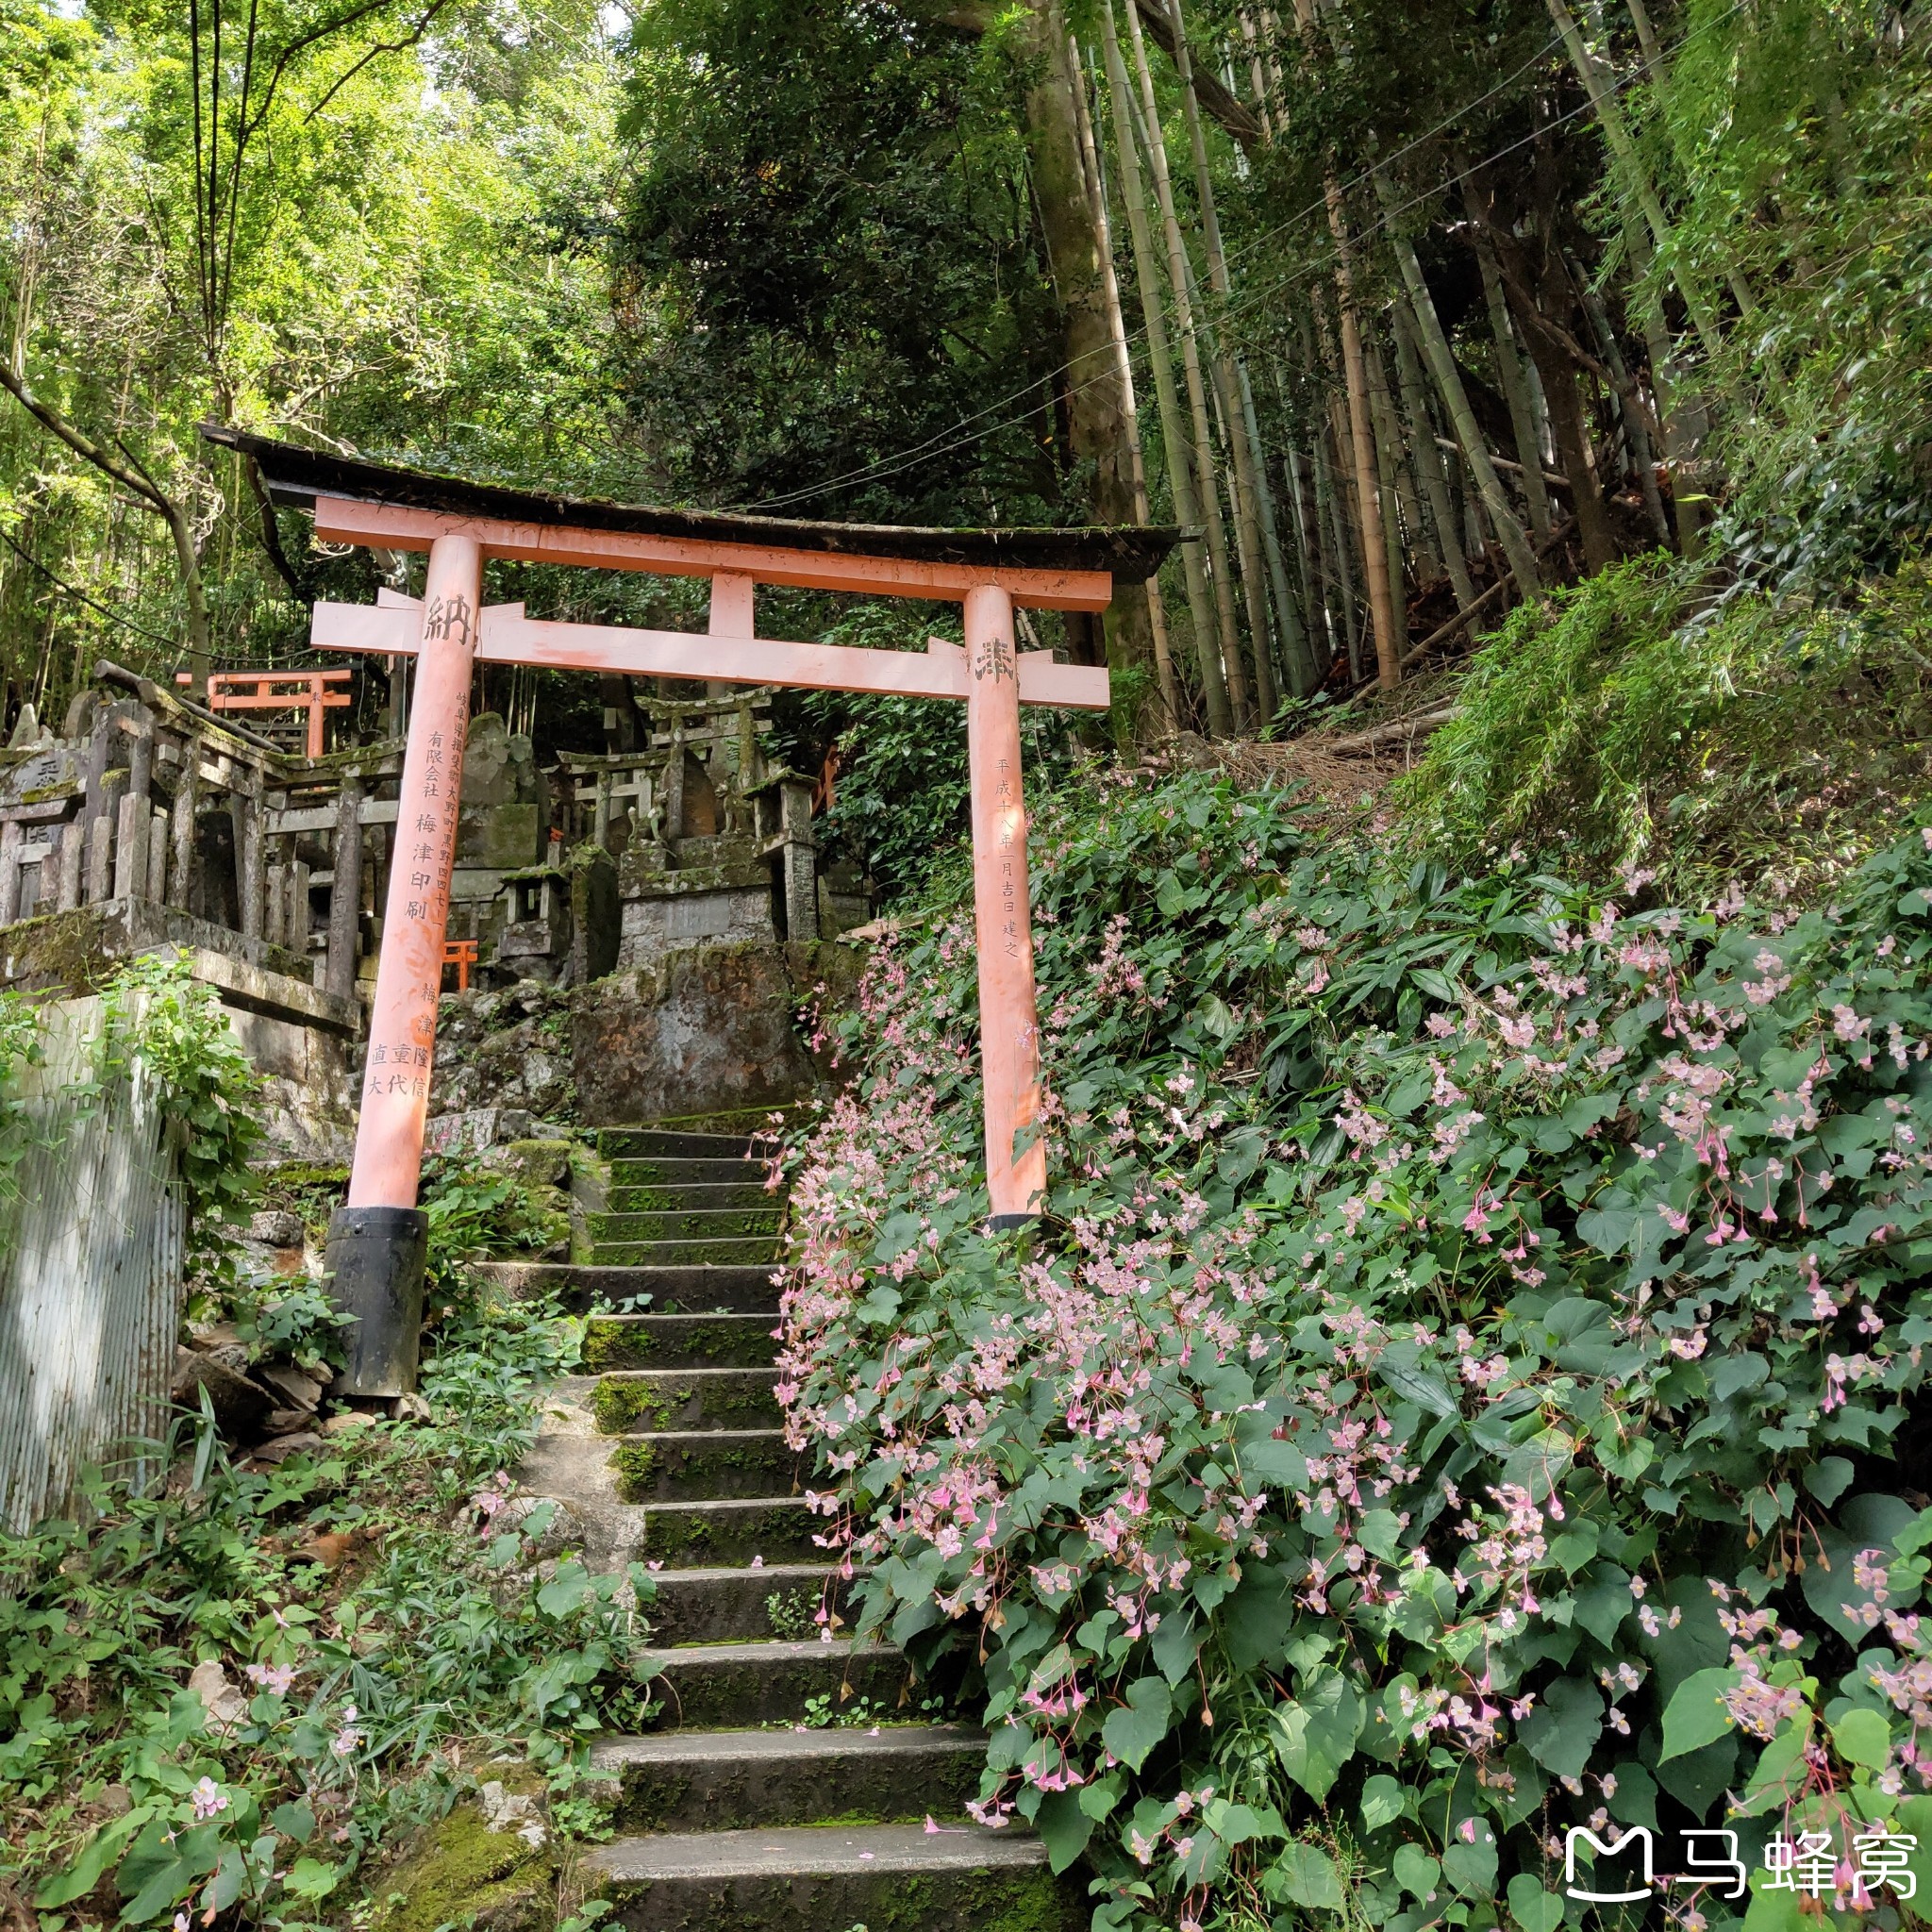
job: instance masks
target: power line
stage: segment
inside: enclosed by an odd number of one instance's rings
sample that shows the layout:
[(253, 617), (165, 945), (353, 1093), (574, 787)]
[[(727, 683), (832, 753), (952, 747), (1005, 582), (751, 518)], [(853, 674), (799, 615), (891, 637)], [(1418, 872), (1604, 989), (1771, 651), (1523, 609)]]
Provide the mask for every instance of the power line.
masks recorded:
[[(881, 481), (1024, 421), (1024, 416), (1010, 416), (974, 434), (958, 434), (1060, 375), (1072, 375), (1073, 363), (1064, 363), (910, 448), (824, 482), (734, 508), (748, 511), (771, 510), (872, 481)], [(1387, 229), (1397, 216), (1431, 201), (1440, 189), (1513, 154), (1557, 127), (1594, 110), (1588, 99), (1530, 133), (1490, 153), (1425, 192), (1414, 194), (1362, 225), (1364, 238)], [(1506, 77), (1380, 161), (1359, 171), (1341, 185), (1344, 193), (1374, 177), (1375, 171), (1427, 142), (1514, 82), (1561, 43), (1558, 34)], [(1324, 272), (1310, 266), (1292, 271), (1273, 283), (1246, 292), (1221, 310), (1223, 321)], [(1309, 204), (1242, 246), (1244, 254), (1325, 211), (1325, 201)], [(1686, 34), (1678, 48), (1724, 25), (1750, 2), (1734, 0), (1730, 8)], [(1628, 73), (1611, 80), (1617, 92), (1647, 77), (1657, 63), (1645, 57)], [(1071, 385), (1069, 395), (1112, 378), (1108, 370)], [(1145, 342), (1145, 325), (1126, 336), (1127, 347)]]
[(38, 559), (4, 529), (0, 529), (0, 539), (31, 568), (64, 592), (91, 608), (115, 625), (178, 652), (177, 641), (152, 631), (121, 616), (75, 586), (69, 583)]

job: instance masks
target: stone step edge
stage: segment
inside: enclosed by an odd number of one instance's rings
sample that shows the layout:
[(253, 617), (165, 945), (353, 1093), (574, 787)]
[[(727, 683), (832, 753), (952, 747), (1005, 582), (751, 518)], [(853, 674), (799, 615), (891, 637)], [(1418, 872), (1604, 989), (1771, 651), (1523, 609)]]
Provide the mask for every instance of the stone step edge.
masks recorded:
[(615, 1326), (669, 1327), (678, 1324), (689, 1324), (727, 1323), (763, 1324), (768, 1333), (774, 1324), (772, 1318), (761, 1310), (732, 1310), (702, 1311), (645, 1309), (632, 1312), (592, 1312), (583, 1319), (600, 1325)]
[(597, 1739), (591, 1747), (590, 1763), (594, 1771), (616, 1771), (629, 1765), (701, 1763), (725, 1764), (806, 1760), (846, 1757), (867, 1758), (937, 1753), (964, 1755), (985, 1751), (989, 1735), (969, 1725), (915, 1722), (880, 1727), (877, 1737), (869, 1729), (837, 1726), (800, 1732), (790, 1728), (730, 1728), (678, 1730), (641, 1736), (618, 1735)]
[(764, 1376), (775, 1385), (779, 1373), (775, 1363), (771, 1365), (644, 1369), (609, 1369), (594, 1372), (581, 1378), (594, 1384), (608, 1381), (634, 1382), (671, 1379), (686, 1382), (694, 1377), (733, 1377)]
[(730, 1662), (791, 1663), (821, 1659), (854, 1664), (903, 1658), (904, 1653), (896, 1645), (836, 1638), (829, 1640), (773, 1640), (651, 1647), (640, 1653), (644, 1659), (687, 1665)]
[(969, 1825), (928, 1835), (922, 1824), (847, 1826), (827, 1825), (748, 1828), (716, 1833), (649, 1834), (621, 1839), (587, 1852), (584, 1865), (617, 1885), (645, 1885), (736, 1878), (835, 1877), (864, 1875), (876, 1880), (894, 1874), (969, 1873), (994, 1867), (1027, 1871), (1046, 1864), (1047, 1851), (1037, 1838)]

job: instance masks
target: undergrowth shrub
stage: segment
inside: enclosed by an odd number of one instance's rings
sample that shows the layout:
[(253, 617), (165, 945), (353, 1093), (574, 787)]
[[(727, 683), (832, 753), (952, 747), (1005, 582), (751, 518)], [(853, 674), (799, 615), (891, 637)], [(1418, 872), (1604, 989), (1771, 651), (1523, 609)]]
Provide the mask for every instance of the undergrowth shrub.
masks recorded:
[(1555, 611), (1525, 604), (1477, 655), (1458, 690), (1459, 715), (1436, 733), (1423, 760), (1396, 789), (1407, 840), (1468, 866), (1492, 860), (1513, 847), (1554, 856), (1574, 873), (1607, 880), (1616, 866), (1645, 866), (1678, 894), (1714, 896), (1734, 880), (1774, 903), (1814, 893), (1847, 874), (1932, 788), (1932, 574), (1918, 564), (1840, 599), (1740, 588), (1714, 601), (1698, 568), (1660, 555), (1630, 561), (1558, 594)]
[[(542, 1307), (496, 1312), (472, 1307), (443, 1328), (423, 1372), (427, 1424), (366, 1422), (320, 1451), (263, 1471), (232, 1467), (210, 1432), (188, 1432), (175, 1483), (159, 1496), (97, 1483), (84, 1516), (0, 1541), (0, 1879), (39, 1908), (43, 1932), (72, 1924), (168, 1924), (177, 1910), (285, 1926), (336, 1920), (360, 1889), (358, 1874), (380, 1848), (445, 1809), (501, 1752), (532, 1764), (558, 1795), (574, 1787), (591, 1733), (641, 1722), (650, 1674), (637, 1599), (651, 1590), (645, 1574), (591, 1576), (571, 1557), (538, 1567), (549, 1506), (508, 1510), (505, 1478), (535, 1435), (541, 1383), (575, 1365), (577, 1324)], [(212, 1661), (240, 1695), (219, 1715), (186, 1680), (193, 1666)]]
[[(1849, 1841), (1916, 1834), (1878, 1852), (1932, 1896), (1932, 1655), (1917, 1616), (1932, 1534), (1924, 1494), (1932, 1221), (1932, 828), (1874, 856), (1829, 908), (1644, 907), (1641, 878), (1614, 904), (1516, 864), (1460, 878), (1430, 863), (1391, 880), (1375, 854), (1305, 832), (1289, 800), (1194, 775), (1161, 784), (1104, 775), (1041, 808), (1035, 880), (1051, 1197), (1030, 1240), (985, 1235), (969, 896), (951, 877), (834, 1024), (857, 1079), (796, 1149), (781, 1392), (793, 1442), (817, 1454), (827, 1541), (870, 1570), (859, 1629), (978, 1662), (991, 1740), (979, 1815), (1032, 1820), (1059, 1867), (1090, 1861), (1097, 1926), (1496, 1925), (1549, 1932), (1564, 1918), (1566, 1831), (1653, 1826), (1669, 1872), (1674, 1829), (1727, 1827), (1750, 1864), (1776, 1833), (1830, 1834), (1829, 1903), (1867, 1907)], [(1673, 1895), (1687, 1925), (1737, 1922), (1726, 1877)], [(1798, 1925), (1798, 1892), (1759, 1888), (1752, 1928)]]

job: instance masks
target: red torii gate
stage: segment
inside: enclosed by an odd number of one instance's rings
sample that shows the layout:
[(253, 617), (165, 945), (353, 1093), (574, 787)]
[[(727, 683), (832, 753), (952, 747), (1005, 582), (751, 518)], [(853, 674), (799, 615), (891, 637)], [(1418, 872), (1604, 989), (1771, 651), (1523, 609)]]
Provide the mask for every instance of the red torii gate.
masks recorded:
[[(275, 501), (313, 511), (318, 540), (429, 554), (422, 600), (382, 591), (375, 607), (317, 603), (310, 641), (320, 649), (417, 657), (397, 824), (348, 1202), (330, 1225), (329, 1257), (338, 1302), (357, 1315), (345, 1393), (399, 1394), (414, 1386), (426, 1222), (417, 1203), (473, 670), (477, 661), (964, 700), (967, 714), (987, 1166), (992, 1227), (1015, 1227), (1035, 1216), (1046, 1184), (1042, 1144), (1014, 1145), (1037, 1122), (1039, 1060), (1019, 724), (1021, 703), (1108, 709), (1108, 673), (1014, 650), (1014, 607), (1098, 613), (1110, 603), (1113, 576), (1144, 581), (1181, 533), (1172, 529), (1109, 528), (960, 531), (825, 524), (626, 508), (517, 491), (330, 456), (208, 424), (203, 433), (255, 458)], [(521, 604), (482, 607), (482, 565), (490, 558), (710, 578), (709, 631), (699, 634), (531, 620)], [(934, 640), (924, 654), (758, 639), (752, 614), (757, 583), (962, 603), (965, 648)]]

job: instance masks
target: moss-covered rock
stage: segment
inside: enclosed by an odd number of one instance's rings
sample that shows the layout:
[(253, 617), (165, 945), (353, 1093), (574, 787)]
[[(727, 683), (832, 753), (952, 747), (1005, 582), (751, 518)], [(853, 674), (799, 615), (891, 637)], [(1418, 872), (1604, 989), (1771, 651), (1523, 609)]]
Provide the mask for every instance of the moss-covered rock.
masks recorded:
[(452, 1924), (476, 1928), (476, 1932), (550, 1932), (556, 1923), (558, 1860), (551, 1847), (534, 1848), (513, 1831), (491, 1831), (476, 1805), (465, 1802), (422, 1834), (406, 1857), (391, 1871), (377, 1874), (372, 1889), (377, 1903), (370, 1932), (437, 1932), (437, 1927)]
[(772, 1371), (744, 1370), (721, 1374), (683, 1375), (666, 1372), (633, 1372), (604, 1374), (591, 1396), (591, 1408), (599, 1431), (608, 1436), (702, 1428), (758, 1429), (778, 1427), (782, 1420), (774, 1392), (774, 1374)]

